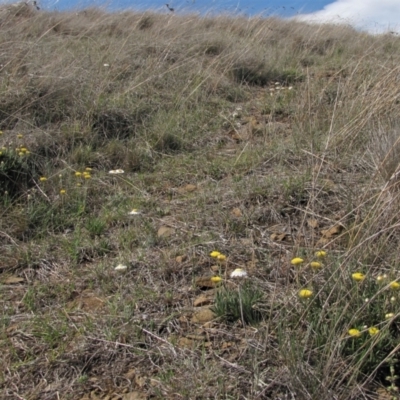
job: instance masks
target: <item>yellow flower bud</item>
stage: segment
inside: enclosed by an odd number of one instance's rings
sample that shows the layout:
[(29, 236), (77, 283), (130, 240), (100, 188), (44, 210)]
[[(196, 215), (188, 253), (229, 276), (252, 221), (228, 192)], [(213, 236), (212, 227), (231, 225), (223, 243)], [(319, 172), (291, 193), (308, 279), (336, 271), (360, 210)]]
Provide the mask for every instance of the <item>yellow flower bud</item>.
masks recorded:
[(368, 331), (370, 335), (370, 336), (374, 336), (378, 334), (380, 330), (378, 329), (380, 328), (374, 327), (370, 327), (368, 330)]
[(311, 290), (307, 289), (303, 289), (299, 291), (299, 294), (298, 292), (300, 298), (310, 298), (313, 294), (313, 292)]
[(352, 279), (358, 282), (363, 281), (365, 279), (365, 275), (363, 273), (357, 272), (352, 274)]
[(361, 336), (361, 332), (357, 329), (353, 328), (348, 331), (348, 334), (352, 337), (357, 338)]
[(295, 259), (294, 257), (291, 261), (291, 264), (294, 265), (299, 265), (303, 263), (305, 261), (301, 258), (297, 257)]

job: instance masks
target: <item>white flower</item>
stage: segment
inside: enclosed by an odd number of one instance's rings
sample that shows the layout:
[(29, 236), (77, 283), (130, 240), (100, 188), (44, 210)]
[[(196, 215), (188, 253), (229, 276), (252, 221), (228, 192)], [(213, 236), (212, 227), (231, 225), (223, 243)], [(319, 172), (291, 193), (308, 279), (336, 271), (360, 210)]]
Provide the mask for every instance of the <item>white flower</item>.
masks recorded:
[(109, 174), (123, 174), (124, 172), (125, 171), (121, 169), (117, 169), (115, 170), (111, 170), (110, 169)]
[(129, 215), (137, 215), (142, 213), (136, 209), (132, 209), (128, 214)]
[(242, 278), (247, 277), (247, 272), (241, 268), (238, 268), (234, 270), (230, 275), (231, 278)]
[(122, 272), (127, 270), (127, 266), (125, 265), (119, 264), (115, 267), (115, 271), (118, 271)]

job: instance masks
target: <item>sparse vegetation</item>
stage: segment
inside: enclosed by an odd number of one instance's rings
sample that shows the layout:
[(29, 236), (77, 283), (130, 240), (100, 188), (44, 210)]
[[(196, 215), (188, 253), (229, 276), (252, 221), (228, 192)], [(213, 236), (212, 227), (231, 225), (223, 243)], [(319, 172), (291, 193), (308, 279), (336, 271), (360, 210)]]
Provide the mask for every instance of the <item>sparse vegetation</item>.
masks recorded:
[[(399, 100), (400, 38), (390, 35), (371, 36), (346, 26), (318, 25), (275, 19), (123, 12), (110, 14), (94, 8), (76, 12), (42, 12), (23, 4), (0, 6), (0, 303), (1, 399), (42, 399), (374, 399), (397, 398), (399, 385), (399, 246)], [(233, 270), (247, 272), (240, 280), (230, 277)]]

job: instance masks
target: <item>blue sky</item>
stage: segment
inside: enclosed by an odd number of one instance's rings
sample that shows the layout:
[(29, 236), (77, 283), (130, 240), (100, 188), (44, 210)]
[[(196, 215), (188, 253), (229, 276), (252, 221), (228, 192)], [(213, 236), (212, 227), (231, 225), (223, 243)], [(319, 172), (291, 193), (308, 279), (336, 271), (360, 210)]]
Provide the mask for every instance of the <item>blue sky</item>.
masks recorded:
[(266, 15), (275, 14), (283, 16), (292, 16), (301, 13), (308, 13), (322, 9), (324, 6), (332, 2), (332, 0), (286, 0), (282, 1), (278, 0), (146, 0), (45, 0), (37, 0), (43, 8), (63, 10), (73, 8), (81, 8), (87, 6), (99, 6), (106, 7), (110, 9), (126, 9), (128, 8), (141, 10), (146, 9), (163, 10), (168, 11), (165, 5), (166, 2), (178, 12), (188, 12), (192, 11), (199, 12), (220, 12), (222, 11), (243, 13), (252, 15), (262, 13)]
[[(58, 10), (74, 9), (92, 6), (97, 6), (115, 10), (133, 9), (138, 10), (150, 9), (165, 12), (169, 12), (164, 3), (168, 3), (178, 12), (200, 12), (204, 13), (211, 12), (215, 13), (220, 12), (240, 13), (250, 15), (262, 14), (266, 16), (277, 15), (286, 18), (295, 17), (302, 20), (318, 22), (334, 22), (350, 24), (359, 29), (363, 29), (373, 33), (379, 33), (389, 31), (394, 31), (400, 33), (400, 0), (263, 0), (129, 0), (36, 0), (43, 9)], [(0, 2), (11, 2), (14, 0), (0, 0)]]

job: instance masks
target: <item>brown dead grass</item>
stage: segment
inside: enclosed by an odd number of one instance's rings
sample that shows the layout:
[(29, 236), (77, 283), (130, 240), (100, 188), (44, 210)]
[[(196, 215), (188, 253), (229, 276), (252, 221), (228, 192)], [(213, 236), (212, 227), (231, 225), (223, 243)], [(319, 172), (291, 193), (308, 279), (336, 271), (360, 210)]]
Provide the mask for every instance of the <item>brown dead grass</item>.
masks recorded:
[[(0, 145), (1, 149), (0, 190), (2, 205), (0, 224), (1, 340), (3, 359), (0, 387), (3, 399), (197, 399), (378, 398), (377, 385), (387, 386), (387, 367), (361, 374), (351, 356), (345, 357), (339, 350), (346, 324), (336, 323), (326, 343), (314, 341), (296, 290), (311, 280), (311, 275), (300, 276), (289, 263), (292, 256), (311, 256), (315, 249), (324, 248), (331, 254), (325, 270), (345, 281), (348, 271), (363, 266), (372, 274), (387, 272), (397, 279), (398, 225), (397, 155), (399, 39), (391, 35), (371, 36), (344, 26), (317, 26), (274, 19), (144, 13), (109, 14), (93, 8), (75, 13), (41, 13), (23, 4), (0, 7)], [(254, 285), (265, 294), (257, 307), (264, 317), (256, 327), (198, 314), (211, 306), (194, 307), (194, 303), (212, 302), (218, 287), (203, 285), (217, 269), (208, 252), (216, 249), (228, 255), (228, 262), (217, 270), (225, 279), (236, 266), (246, 268)], [(336, 288), (324, 274), (317, 278), (322, 291)], [(91, 179), (84, 181), (74, 173), (92, 167)], [(124, 175), (110, 176), (108, 169), (124, 168)], [(129, 267), (124, 274), (113, 270), (119, 262)], [(137, 216), (126, 215), (134, 207), (143, 213)], [(344, 308), (337, 320), (354, 313)], [(20, 156), (21, 147), (26, 147), (31, 154)], [(330, 321), (318, 316), (321, 325)], [(227, 279), (227, 288), (236, 287)]]

